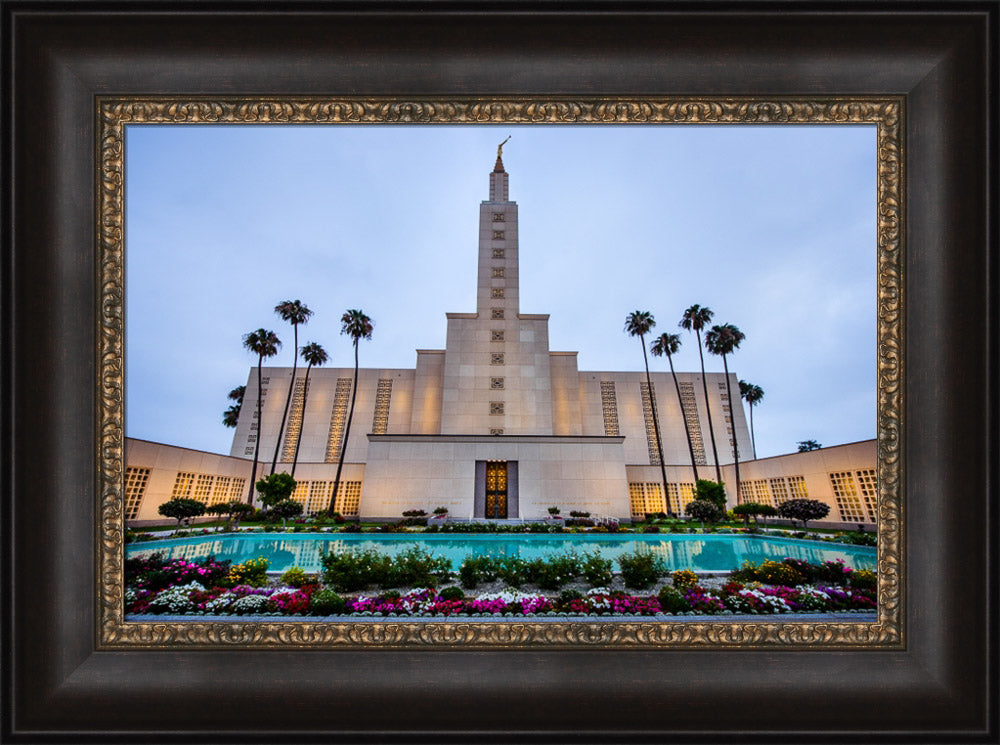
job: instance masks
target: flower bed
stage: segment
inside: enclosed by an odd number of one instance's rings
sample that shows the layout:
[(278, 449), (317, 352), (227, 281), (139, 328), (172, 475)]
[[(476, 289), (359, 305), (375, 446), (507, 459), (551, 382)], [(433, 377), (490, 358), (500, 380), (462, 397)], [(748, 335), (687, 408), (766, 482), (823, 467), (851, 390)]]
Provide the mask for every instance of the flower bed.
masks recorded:
[[(509, 588), (467, 596), (459, 587), (424, 587), (373, 594), (342, 594), (299, 571), (287, 571), (282, 582), (267, 584), (261, 559), (232, 567), (210, 558), (197, 562), (151, 558), (126, 561), (125, 612), (130, 615), (297, 616), (413, 617), (648, 616), (871, 612), (876, 606), (873, 573), (856, 573), (839, 564), (809, 565), (799, 562), (746, 565), (731, 574), (732, 580), (720, 587), (703, 587), (692, 572), (678, 572), (654, 594), (641, 594), (595, 586), (584, 593), (572, 588), (553, 594)], [(824, 581), (790, 585), (793, 576), (830, 577)], [(779, 583), (766, 584), (753, 578), (762, 575), (778, 577)]]

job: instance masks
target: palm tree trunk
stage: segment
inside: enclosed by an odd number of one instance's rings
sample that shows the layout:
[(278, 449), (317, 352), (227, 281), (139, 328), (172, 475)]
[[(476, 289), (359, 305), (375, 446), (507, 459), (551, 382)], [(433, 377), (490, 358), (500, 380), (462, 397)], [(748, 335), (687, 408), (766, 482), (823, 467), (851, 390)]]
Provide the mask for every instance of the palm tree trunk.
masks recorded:
[(258, 389), (257, 412), (257, 430), (255, 442), (253, 465), (250, 477), (250, 483), (247, 503), (253, 505), (253, 496), (257, 470), (259, 453), (259, 449), (261, 434), (261, 407), (262, 385), (262, 365), (263, 355), (260, 354), (258, 364)]
[(355, 404), (357, 389), (359, 362), (358, 358), (359, 346), (359, 339), (355, 338), (354, 342), (355, 350), (355, 366), (351, 402), (345, 429), (344, 437), (338, 462), (338, 466), (329, 511), (331, 515), (336, 511), (336, 503), (343, 464), (346, 452)]
[(696, 330), (701, 367), (703, 387), (706, 402), (707, 418), (708, 420), (717, 482), (722, 484), (721, 469), (720, 469), (713, 424), (707, 386), (707, 381), (705, 371), (702, 346), (700, 332)]
[(295, 384), (295, 379), (297, 367), (298, 348), (297, 341), (297, 324), (293, 324), (294, 334), (293, 363), (293, 370), (284, 408), (282, 419), (277, 435), (274, 453), (270, 470), (270, 474), (274, 474), (275, 470), (286, 422)]
[(309, 364), (305, 375), (303, 397), (302, 419), (296, 439), (291, 471), (290, 475), (294, 478), (302, 432), (304, 425), (304, 420), (306, 409), (308, 390), (308, 380), (312, 365), (313, 364)]
[(667, 490), (667, 484), (663, 454), (655, 398), (655, 393), (651, 381), (648, 365), (648, 359), (644, 342), (644, 337), (640, 334), (640, 339), (642, 346), (647, 384), (650, 400), (651, 411), (653, 419), (655, 436), (664, 491), (664, 502), (667, 514), (671, 517), (675, 516), (670, 505)]
[(683, 407), (683, 403), (671, 356), (667, 355), (676, 392), (683, 420), (688, 447), (695, 479), (695, 487), (697, 486), (698, 476), (697, 466), (692, 441), (688, 424)]
[(726, 389), (730, 412), (730, 417), (733, 433), (733, 447), (735, 478), (735, 488), (736, 504), (740, 504), (740, 484), (739, 457), (735, 418), (732, 401), (731, 390), (726, 357), (724, 353), (722, 357), (726, 379)]
[(754, 432), (753, 415), (754, 404), (749, 404), (750, 418), (750, 424), (752, 443), (753, 459), (756, 460), (755, 436)]

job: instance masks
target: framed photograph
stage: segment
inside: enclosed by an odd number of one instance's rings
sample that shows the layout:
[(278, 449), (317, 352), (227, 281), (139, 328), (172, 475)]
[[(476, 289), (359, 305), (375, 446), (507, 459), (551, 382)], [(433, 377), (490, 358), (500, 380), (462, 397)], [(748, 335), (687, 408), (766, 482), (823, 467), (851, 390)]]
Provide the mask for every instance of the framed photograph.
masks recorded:
[[(12, 207), (5, 225), (5, 399), (8, 403), (5, 550), (5, 641), (4, 737), (93, 736), (291, 741), (309, 738), (374, 741), (495, 739), (653, 741), (681, 732), (703, 741), (763, 736), (774, 740), (919, 736), (981, 741), (996, 735), (996, 658), (990, 630), (995, 607), (995, 533), (996, 341), (989, 320), (995, 309), (994, 161), (996, 5), (963, 13), (823, 13), (806, 3), (779, 17), (746, 11), (676, 13), (657, 6), (609, 11), (521, 9), (424, 13), (340, 5), (266, 12), (161, 12), (135, 8), (109, 16), (96, 4), (40, 15), (31, 4), (5, 3), (8, 134)], [(127, 127), (347, 127), (482, 127), (504, 139), (511, 127), (755, 127), (865, 125), (874, 133), (876, 276), (878, 521), (878, 610), (871, 620), (829, 622), (584, 620), (580, 621), (288, 623), (278, 619), (128, 621), (123, 612), (125, 326)], [(490, 188), (507, 188), (499, 148)], [(153, 242), (170, 251), (169, 229), (163, 222)], [(343, 189), (353, 173), (330, 173)], [(262, 696), (259, 680), (281, 682)], [(781, 182), (778, 167), (760, 178)], [(200, 239), (186, 229), (172, 240)]]

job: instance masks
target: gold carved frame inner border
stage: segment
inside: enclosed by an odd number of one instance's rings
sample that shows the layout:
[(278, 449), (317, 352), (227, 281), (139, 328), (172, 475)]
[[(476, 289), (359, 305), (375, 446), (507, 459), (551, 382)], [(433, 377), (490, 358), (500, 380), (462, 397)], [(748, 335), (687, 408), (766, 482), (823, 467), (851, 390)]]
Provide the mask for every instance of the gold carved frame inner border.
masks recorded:
[[(316, 97), (240, 99), (154, 98), (98, 98), (96, 187), (99, 325), (97, 332), (100, 389), (98, 393), (98, 515), (97, 586), (98, 646), (104, 648), (204, 647), (447, 648), (519, 647), (708, 648), (775, 648), (884, 649), (904, 646), (903, 600), (902, 445), (902, 357), (903, 177), (903, 97), (837, 97), (823, 98), (482, 98), (427, 100)], [(760, 621), (725, 621), (715, 617), (686, 621), (618, 621), (603, 619), (558, 622), (453, 620), (324, 622), (241, 619), (232, 621), (130, 622), (123, 618), (124, 490), (123, 371), (123, 241), (124, 135), (125, 125), (172, 124), (473, 124), (489, 123), (626, 125), (689, 124), (811, 124), (876, 125), (877, 154), (878, 586), (877, 621), (782, 621), (780, 616), (762, 616)]]

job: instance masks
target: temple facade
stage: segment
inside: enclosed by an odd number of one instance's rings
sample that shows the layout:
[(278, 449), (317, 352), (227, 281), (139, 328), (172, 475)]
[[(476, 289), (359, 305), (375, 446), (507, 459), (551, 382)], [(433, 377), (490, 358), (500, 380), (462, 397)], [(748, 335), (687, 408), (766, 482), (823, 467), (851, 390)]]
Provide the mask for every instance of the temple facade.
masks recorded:
[[(520, 312), (518, 206), (509, 196), (509, 180), (500, 151), (489, 177), (488, 198), (479, 205), (477, 300), (474, 311), (447, 313), (446, 348), (416, 350), (415, 368), (359, 370), (355, 406), (336, 505), (342, 515), (397, 520), (405, 510), (447, 508), (453, 518), (544, 518), (552, 506), (626, 520), (668, 508), (679, 514), (695, 494), (687, 431), (700, 478), (716, 479), (716, 464), (709, 432), (711, 418), (719, 464), (733, 505), (734, 443), (742, 461), (750, 459), (751, 443), (735, 373), (728, 377), (734, 400), (728, 401), (725, 374), (678, 372), (676, 387), (671, 374), (636, 372), (578, 370), (576, 352), (550, 350), (547, 315)], [(191, 496), (211, 503), (245, 496), (254, 447), (260, 447), (259, 479), (278, 445), (280, 470), (290, 470), (297, 439), (299, 444), (294, 497), (311, 513), (330, 505), (339, 454), (343, 444), (354, 382), (354, 368), (311, 368), (306, 396), (305, 370), (279, 366), (263, 368), (262, 429), (257, 420), (257, 368), (248, 372), (246, 393), (228, 457), (133, 440), (127, 442), (126, 519), (155, 519), (157, 505), (174, 496)], [(285, 430), (278, 431), (289, 386), (295, 386)], [(863, 458), (864, 471), (874, 469), (874, 442)], [(751, 477), (749, 496), (767, 503), (770, 492), (756, 495)], [(663, 464), (661, 468), (654, 418), (659, 425)]]

